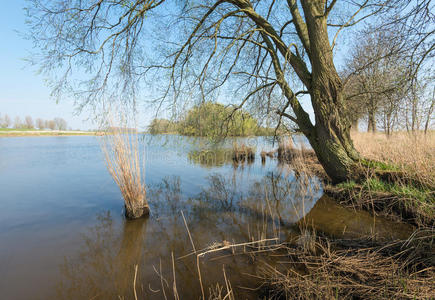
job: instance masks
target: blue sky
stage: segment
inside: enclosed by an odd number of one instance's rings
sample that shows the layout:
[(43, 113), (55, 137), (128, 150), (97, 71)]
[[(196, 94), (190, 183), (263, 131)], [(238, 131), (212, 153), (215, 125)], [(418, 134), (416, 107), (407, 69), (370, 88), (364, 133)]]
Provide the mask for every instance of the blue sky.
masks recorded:
[(2, 8), (0, 11), (0, 35), (1, 39), (0, 52), (0, 115), (8, 114), (13, 120), (16, 116), (20, 116), (22, 120), (27, 114), (35, 118), (52, 119), (56, 117), (63, 117), (73, 129), (88, 129), (93, 127), (92, 123), (86, 120), (88, 115), (83, 114), (78, 116), (74, 114), (75, 110), (72, 101), (67, 99), (62, 99), (58, 105), (53, 98), (50, 98), (50, 89), (45, 85), (43, 76), (37, 74), (37, 69), (30, 67), (23, 59), (29, 56), (29, 52), (32, 48), (32, 43), (24, 39), (18, 32), (26, 32), (25, 19), (23, 8), (26, 4), (25, 0), (15, 0), (11, 1), (2, 1)]
[[(87, 121), (88, 116), (85, 112), (78, 116), (74, 108), (73, 101), (67, 98), (61, 99), (59, 103), (50, 97), (50, 90), (44, 82), (44, 77), (37, 74), (37, 69), (30, 66), (23, 59), (30, 56), (32, 48), (32, 43), (24, 39), (20, 33), (26, 33), (24, 6), (26, 5), (26, 0), (15, 0), (13, 1), (4, 1), (0, 13), (0, 35), (2, 43), (0, 47), (0, 115), (8, 114), (13, 119), (17, 116), (23, 118), (28, 115), (32, 116), (34, 119), (38, 118), (49, 119), (60, 117), (64, 118), (73, 129), (89, 129), (97, 127), (91, 121)], [(148, 123), (153, 115), (153, 112), (142, 114), (141, 127)], [(312, 109), (308, 99), (304, 99), (302, 103), (312, 117), (313, 115)], [(340, 64), (340, 54), (337, 59)]]
[[(96, 127), (91, 121), (87, 121), (89, 115), (85, 112), (79, 115), (74, 108), (72, 99), (62, 98), (57, 104), (55, 99), (50, 97), (50, 89), (44, 81), (44, 76), (37, 73), (37, 68), (30, 66), (24, 59), (30, 56), (32, 49), (32, 42), (25, 39), (22, 34), (26, 32), (25, 13), (23, 9), (26, 5), (26, 0), (15, 0), (13, 1), (3, 1), (0, 13), (0, 35), (2, 43), (0, 47), (0, 115), (8, 114), (12, 120), (18, 115), (22, 120), (27, 114), (35, 118), (51, 119), (58, 117), (64, 118), (73, 129), (91, 129)], [(142, 120), (139, 120), (141, 127), (148, 124), (154, 113), (145, 114)], [(311, 105), (304, 105), (312, 115)]]

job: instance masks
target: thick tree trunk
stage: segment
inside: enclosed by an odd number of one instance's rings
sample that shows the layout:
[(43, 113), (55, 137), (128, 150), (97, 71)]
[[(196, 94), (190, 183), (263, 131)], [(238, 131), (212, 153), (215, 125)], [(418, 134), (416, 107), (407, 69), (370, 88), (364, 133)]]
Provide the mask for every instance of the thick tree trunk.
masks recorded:
[(327, 18), (323, 16), (324, 13), (325, 1), (307, 1), (301, 1), (303, 7), (309, 33), (310, 47), (310, 58), (312, 69), (312, 79), (311, 84), (308, 88), (310, 94), (315, 116), (315, 124), (313, 129), (305, 133), (318, 157), (319, 161), (332, 181), (336, 183), (355, 178), (358, 174), (357, 162), (360, 158), (359, 154), (354, 147), (350, 135), (350, 131), (351, 125), (346, 113), (343, 94), (343, 89), (342, 82), (335, 68), (333, 61), (333, 55), (327, 31)]
[(150, 210), (147, 202), (145, 196), (144, 196), (140, 199), (138, 199), (132, 203), (127, 204), (126, 202), (125, 207), (125, 215), (127, 219), (137, 219), (139, 218), (148, 216), (150, 212)]
[[(344, 117), (344, 113), (340, 112), (339, 106), (332, 105), (331, 101), (335, 101), (341, 97), (341, 92), (335, 95), (331, 91), (339, 91), (330, 86), (326, 87), (324, 85), (321, 89), (317, 89), (313, 93), (313, 98), (314, 110), (316, 113), (316, 122), (313, 133), (307, 135), (311, 145), (316, 153), (319, 161), (328, 175), (334, 183), (342, 182), (350, 179), (354, 179), (359, 176), (356, 165), (360, 157), (353, 145), (350, 135), (350, 122)], [(325, 92), (327, 87), (330, 92)], [(323, 105), (328, 102), (331, 105)], [(326, 97), (327, 94), (332, 97)]]

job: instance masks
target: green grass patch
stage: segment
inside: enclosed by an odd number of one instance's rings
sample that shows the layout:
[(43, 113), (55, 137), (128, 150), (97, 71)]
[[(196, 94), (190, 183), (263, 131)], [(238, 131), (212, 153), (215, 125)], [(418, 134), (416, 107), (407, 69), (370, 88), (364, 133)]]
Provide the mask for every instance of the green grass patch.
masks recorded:
[[(352, 181), (344, 182), (336, 186), (350, 192), (356, 197), (367, 197), (368, 194), (372, 199), (377, 197), (376, 193), (385, 193), (395, 197), (395, 201), (393, 197), (391, 200), (395, 202), (399, 210), (404, 209), (408, 211), (412, 211), (416, 218), (422, 220), (426, 220), (425, 224), (432, 223), (435, 218), (435, 196), (432, 190), (415, 186), (411, 184), (395, 183), (391, 183), (383, 181), (376, 177), (371, 177), (360, 183)], [(355, 191), (361, 191), (358, 193), (352, 193)], [(383, 195), (379, 195), (383, 199)]]
[(385, 171), (400, 171), (403, 169), (400, 167), (390, 163), (382, 162), (373, 160), (369, 160), (363, 159), (362, 161), (361, 159), (361, 164), (366, 167), (372, 169), (380, 170)]
[(359, 187), (365, 190), (375, 192), (384, 192), (389, 193), (398, 197), (422, 202), (430, 204), (434, 204), (434, 198), (430, 190), (426, 189), (418, 188), (412, 185), (408, 185), (395, 183), (388, 183), (378, 179), (379, 178), (370, 178), (359, 184), (354, 181), (349, 181), (341, 183), (336, 186), (347, 190), (353, 190)]
[(395, 183), (387, 183), (376, 178), (369, 178), (363, 183), (362, 188), (373, 191), (387, 192), (399, 197), (418, 201), (426, 203), (433, 203), (434, 200), (430, 190), (422, 189), (423, 188), (418, 188), (412, 185), (399, 184)]

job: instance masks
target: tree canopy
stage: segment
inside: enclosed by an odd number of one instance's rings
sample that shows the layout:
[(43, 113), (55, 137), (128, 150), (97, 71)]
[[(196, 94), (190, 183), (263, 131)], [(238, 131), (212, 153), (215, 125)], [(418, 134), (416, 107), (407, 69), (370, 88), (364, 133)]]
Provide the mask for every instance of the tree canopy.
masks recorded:
[(241, 136), (264, 135), (272, 135), (275, 131), (271, 128), (265, 128), (258, 125), (258, 121), (248, 113), (242, 110), (233, 111), (233, 108), (219, 103), (214, 103), (208, 102), (192, 107), (180, 120), (172, 121), (165, 119), (154, 119), (149, 126), (149, 133), (153, 134), (164, 133), (176, 133), (189, 136), (205, 136), (213, 138), (224, 136)]
[[(338, 74), (334, 59), (341, 33), (354, 26), (372, 22), (375, 30), (397, 30), (408, 37), (402, 47), (416, 66), (413, 70), (415, 77), (435, 52), (433, 0), (357, 0), (353, 1), (335, 0), (200, 0), (171, 1), (167, 0), (62, 0), (58, 1), (32, 0), (28, 12), (31, 36), (40, 52), (35, 58), (44, 71), (52, 73), (54, 94), (70, 90), (78, 97), (80, 105), (95, 104), (118, 100), (134, 104), (140, 98), (155, 98), (156, 109), (161, 109), (165, 100), (175, 110), (174, 103), (185, 107), (187, 101), (202, 102), (224, 94), (236, 111), (247, 105), (255, 108), (259, 116), (275, 115), (277, 127), (283, 122), (292, 122), (308, 139), (329, 176), (336, 182), (351, 178), (360, 155), (354, 148), (349, 131), (351, 126), (343, 93), (344, 83)], [(316, 118), (313, 123), (300, 101), (302, 95), (308, 95)]]

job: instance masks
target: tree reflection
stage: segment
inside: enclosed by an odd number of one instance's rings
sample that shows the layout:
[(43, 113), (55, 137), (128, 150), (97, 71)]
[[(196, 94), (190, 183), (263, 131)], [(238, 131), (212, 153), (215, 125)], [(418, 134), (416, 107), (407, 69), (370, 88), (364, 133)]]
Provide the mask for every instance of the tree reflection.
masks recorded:
[(122, 226), (115, 225), (110, 212), (97, 215), (97, 222), (95, 226), (89, 229), (87, 233), (82, 235), (83, 243), (83, 247), (76, 257), (70, 258), (65, 258), (64, 262), (60, 267), (62, 277), (57, 286), (57, 299), (83, 299), (87, 298), (102, 299), (107, 299), (112, 298), (116, 295), (125, 295), (132, 296), (132, 285), (134, 273), (134, 266), (140, 264), (143, 257), (142, 253), (147, 224), (147, 219), (144, 218), (132, 221), (123, 221)]
[[(120, 216), (113, 217), (110, 213), (98, 215), (96, 225), (83, 235), (82, 250), (73, 257), (66, 258), (61, 267), (61, 277), (57, 286), (58, 299), (80, 299), (84, 298), (107, 299), (122, 297), (129, 299), (133, 297), (133, 280), (135, 273), (135, 265), (139, 266), (137, 292), (139, 297), (161, 299), (164, 291), (167, 297), (173, 297), (173, 271), (175, 274), (180, 298), (199, 298), (201, 295), (195, 257), (191, 254), (193, 249), (187, 230), (191, 233), (195, 249), (204, 249), (214, 244), (226, 241), (238, 243), (264, 238), (279, 237), (284, 238), (297, 232), (290, 226), (304, 215), (315, 203), (316, 197), (294, 189), (300, 187), (297, 178), (277, 173), (270, 173), (244, 188), (240, 188), (240, 178), (236, 176), (228, 178), (218, 174), (211, 175), (208, 179), (208, 184), (192, 197), (188, 197), (181, 188), (181, 178), (176, 176), (164, 178), (160, 183), (149, 187), (148, 194), (153, 214), (149, 219), (140, 219), (133, 221), (123, 221)], [(207, 257), (200, 261), (205, 289), (218, 283), (224, 284), (222, 270), (224, 264), (233, 287), (242, 286), (254, 288), (259, 284), (255, 277), (241, 275), (245, 273), (255, 274), (258, 266), (252, 263), (251, 258), (220, 253), (221, 258)], [(253, 293), (241, 289), (234, 292), (243, 298), (254, 298)], [(181, 211), (185, 215), (187, 229)]]

